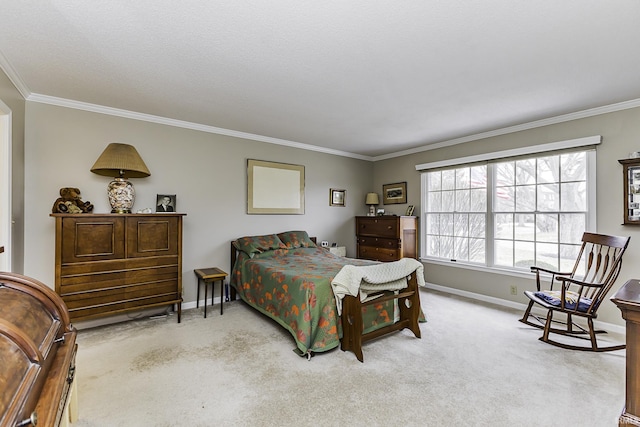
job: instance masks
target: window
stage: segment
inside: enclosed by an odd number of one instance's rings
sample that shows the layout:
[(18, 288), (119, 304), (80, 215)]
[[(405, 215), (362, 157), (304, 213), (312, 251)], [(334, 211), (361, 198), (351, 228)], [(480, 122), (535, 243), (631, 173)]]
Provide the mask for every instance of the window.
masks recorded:
[(583, 148), (579, 151), (545, 153), (520, 157), (506, 158), (452, 168), (426, 171), (423, 175), (423, 238), (423, 257), (509, 269), (527, 269), (533, 264), (555, 270), (571, 271), (580, 247), (582, 233), (595, 223), (593, 204), (595, 190), (589, 177), (595, 162), (595, 150)]

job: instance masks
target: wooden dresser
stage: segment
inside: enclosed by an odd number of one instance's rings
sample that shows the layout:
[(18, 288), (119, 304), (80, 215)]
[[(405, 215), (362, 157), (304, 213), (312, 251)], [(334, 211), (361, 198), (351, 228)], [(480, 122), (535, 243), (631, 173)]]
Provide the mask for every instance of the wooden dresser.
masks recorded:
[(77, 332), (70, 322), (67, 310), (62, 300), (52, 289), (40, 282), (24, 276), (2, 272), (0, 279), (0, 426), (52, 426), (67, 425), (69, 420), (69, 410), (75, 419), (77, 413), (75, 408), (69, 408), (70, 403), (76, 403), (75, 390), (75, 360), (77, 349), (76, 340)]
[(356, 221), (357, 253), (357, 258), (381, 261), (395, 261), (405, 257), (418, 259), (418, 218), (413, 216), (357, 216)]
[(182, 296), (182, 221), (184, 214), (163, 213), (159, 214), (52, 214), (56, 222), (55, 265), (55, 289), (67, 305), (71, 319), (75, 321), (165, 305), (176, 305), (180, 323)]

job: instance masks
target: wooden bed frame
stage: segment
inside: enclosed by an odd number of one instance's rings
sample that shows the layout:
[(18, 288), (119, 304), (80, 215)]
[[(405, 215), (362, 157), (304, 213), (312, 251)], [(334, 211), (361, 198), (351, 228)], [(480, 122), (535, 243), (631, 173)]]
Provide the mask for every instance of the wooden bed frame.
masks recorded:
[[(343, 298), (342, 305), (341, 323), (343, 334), (340, 347), (342, 351), (352, 351), (359, 361), (363, 362), (362, 344), (368, 341), (390, 333), (407, 328), (412, 331), (417, 338), (421, 338), (421, 333), (418, 322), (421, 311), (418, 283), (415, 270), (411, 275), (407, 277), (408, 287), (396, 293), (388, 291), (382, 296), (361, 302), (359, 298), (348, 295)], [(397, 322), (365, 334), (363, 334), (363, 328), (362, 311), (363, 307), (388, 301), (397, 298), (400, 318)], [(234, 240), (230, 242), (231, 257), (230, 275), (232, 274), (237, 255), (237, 250), (234, 245)], [(236, 300), (236, 289), (230, 285), (230, 301)], [(309, 237), (316, 244), (316, 237)]]

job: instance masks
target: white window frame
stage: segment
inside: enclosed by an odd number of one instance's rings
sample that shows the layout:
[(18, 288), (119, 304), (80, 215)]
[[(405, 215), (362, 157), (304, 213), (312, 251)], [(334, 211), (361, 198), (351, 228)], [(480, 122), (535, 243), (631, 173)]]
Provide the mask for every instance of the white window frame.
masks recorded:
[[(416, 170), (421, 171), (421, 222), (425, 225), (422, 229), (420, 243), (420, 258), (423, 262), (512, 275), (523, 277), (531, 274), (521, 269), (493, 265), (493, 235), (486, 231), (487, 250), (485, 264), (481, 264), (435, 258), (426, 256), (427, 250), (426, 234), (426, 218), (428, 202), (427, 179), (427, 173), (436, 169), (463, 167), (472, 164), (495, 162), (500, 160), (529, 155), (540, 157), (549, 152), (556, 151), (564, 151), (583, 148), (586, 153), (587, 171), (587, 213), (585, 230), (595, 232), (596, 228), (596, 146), (600, 144), (602, 140), (601, 135), (551, 143), (460, 158), (416, 165)], [(492, 202), (487, 205), (487, 222), (493, 221)], [(491, 197), (494, 190), (492, 182), (487, 194)], [(489, 183), (493, 178), (488, 176)]]

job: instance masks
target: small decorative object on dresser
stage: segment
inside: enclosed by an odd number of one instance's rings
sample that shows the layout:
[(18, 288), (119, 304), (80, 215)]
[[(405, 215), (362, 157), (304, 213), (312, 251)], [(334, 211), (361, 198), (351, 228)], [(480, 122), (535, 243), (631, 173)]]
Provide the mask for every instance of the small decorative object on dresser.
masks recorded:
[(360, 216), (356, 217), (357, 258), (381, 261), (396, 261), (402, 258), (417, 258), (418, 242), (418, 225), (416, 217), (408, 216), (393, 216), (389, 215), (377, 217)]
[(93, 211), (94, 206), (88, 201), (82, 201), (80, 195), (80, 191), (78, 188), (70, 187), (64, 187), (59, 190), (60, 197), (53, 203), (52, 213), (89, 213)]
[(346, 205), (346, 190), (336, 189), (330, 189), (330, 206), (334, 206), (345, 207)]
[(387, 184), (383, 185), (383, 204), (403, 204), (407, 202), (407, 182), (399, 182), (401, 183)]
[(165, 212), (176, 212), (176, 195), (168, 195), (158, 194), (156, 202), (156, 212), (162, 213)]
[(413, 216), (414, 212), (414, 205), (410, 205), (407, 207), (406, 216)]

